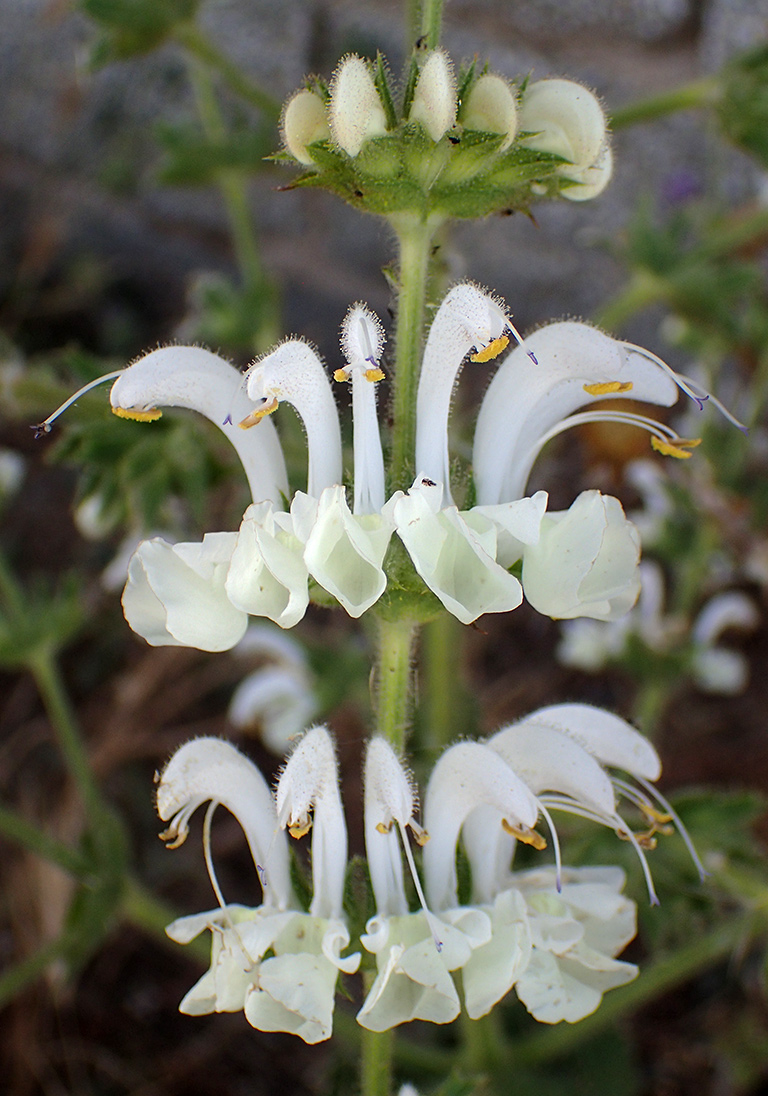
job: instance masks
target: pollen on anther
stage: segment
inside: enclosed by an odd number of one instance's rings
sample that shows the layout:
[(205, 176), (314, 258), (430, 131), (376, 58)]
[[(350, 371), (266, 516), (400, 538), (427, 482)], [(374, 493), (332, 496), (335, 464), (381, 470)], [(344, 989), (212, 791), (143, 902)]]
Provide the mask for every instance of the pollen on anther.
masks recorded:
[(350, 378), (349, 374), (347, 370), (342, 368), (334, 370), (333, 379), (338, 382), (344, 382), (349, 380)]
[(272, 397), (271, 399), (267, 399), (262, 406), (254, 410), (237, 424), (242, 429), (248, 429), (261, 421), (264, 417), (273, 413), (278, 408), (278, 401), (276, 397)]
[(375, 383), (385, 379), (385, 373), (379, 367), (367, 369), (364, 373), (366, 380)]
[(695, 448), (700, 444), (702, 439), (677, 439), (673, 442), (664, 440), (655, 436), (651, 436), (651, 445), (654, 450), (665, 456), (670, 456), (676, 459), (688, 459), (693, 455), (689, 450)]
[(494, 359), (505, 350), (509, 343), (509, 339), (507, 335), (502, 335), (493, 340), (484, 348), (471, 355), (470, 360), (473, 362), (484, 363)]
[(111, 411), (118, 417), (133, 421), (146, 422), (156, 421), (162, 417), (162, 410), (156, 408), (152, 408), (143, 410), (116, 406), (112, 406)]
[(611, 381), (607, 382), (584, 384), (583, 387), (584, 391), (593, 396), (601, 396), (629, 392), (633, 387), (633, 382), (629, 381), (624, 382), (616, 381)]

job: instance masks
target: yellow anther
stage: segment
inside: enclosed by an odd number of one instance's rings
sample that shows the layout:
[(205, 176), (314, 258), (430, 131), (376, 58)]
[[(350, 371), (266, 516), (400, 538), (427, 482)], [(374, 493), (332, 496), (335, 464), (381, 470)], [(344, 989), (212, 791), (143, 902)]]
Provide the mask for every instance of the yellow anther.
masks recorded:
[(509, 834), (525, 844), (530, 845), (539, 852), (547, 847), (546, 839), (536, 831), (523, 826), (517, 826), (511, 823), (506, 819), (502, 817), (502, 828)]
[(375, 827), (378, 833), (386, 835), (391, 832), (392, 826), (392, 821), (388, 825), (382, 822), (378, 822)]
[(297, 822), (288, 826), (288, 831), (292, 837), (298, 839), (306, 835), (312, 827), (312, 818), (308, 816)]
[(385, 379), (385, 374), (380, 368), (376, 367), (377, 368), (371, 368), (365, 371), (364, 376), (370, 382), (378, 382)]
[(650, 804), (644, 804), (641, 808), (642, 813), (648, 820), (658, 827), (665, 825), (673, 821), (673, 816), (668, 813), (659, 810)]
[(162, 410), (155, 408), (141, 410), (112, 406), (112, 412), (118, 417), (134, 421), (147, 422), (156, 421), (162, 417)]
[(428, 843), (430, 839), (430, 834), (425, 829), (420, 826), (412, 819), (409, 823), (412, 833), (417, 844), (422, 847)]
[(348, 371), (342, 368), (335, 370), (333, 375), (333, 379), (338, 382), (342, 382), (350, 380)]
[(166, 843), (166, 848), (173, 849), (180, 847), (185, 841), (188, 835), (188, 830), (183, 828), (180, 832), (173, 824), (159, 834), (160, 839)]
[(241, 429), (247, 429), (255, 425), (259, 422), (266, 416), (273, 413), (278, 408), (278, 401), (276, 397), (272, 397), (261, 406), (253, 411), (248, 415), (238, 424)]
[(593, 396), (601, 396), (629, 392), (633, 387), (633, 382), (629, 381), (624, 382), (616, 381), (610, 381), (608, 382), (585, 384), (583, 386), (584, 391)]
[(470, 361), (482, 363), (492, 360), (505, 350), (509, 343), (509, 338), (505, 334), (491, 341), (485, 348), (478, 351), (470, 357)]
[(687, 450), (695, 448), (700, 444), (702, 439), (698, 438), (688, 439), (677, 439), (673, 442), (661, 439), (654, 435), (651, 438), (651, 445), (653, 449), (663, 455), (673, 457), (677, 459), (689, 459), (693, 454)]

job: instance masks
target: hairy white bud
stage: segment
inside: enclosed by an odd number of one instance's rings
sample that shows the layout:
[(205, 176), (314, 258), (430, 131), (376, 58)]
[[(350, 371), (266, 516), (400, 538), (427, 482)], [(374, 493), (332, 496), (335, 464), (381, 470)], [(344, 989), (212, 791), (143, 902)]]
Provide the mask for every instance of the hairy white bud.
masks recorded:
[(358, 55), (350, 55), (343, 59), (334, 76), (331, 87), (330, 124), (333, 139), (337, 145), (351, 156), (357, 156), (364, 143), (372, 138), (384, 135), (386, 131), (386, 116), (367, 63)]
[(452, 65), (447, 54), (438, 50), (430, 53), (421, 69), (410, 110), (410, 120), (420, 122), (434, 142), (438, 142), (454, 124), (456, 113), (456, 88)]
[(330, 133), (325, 104), (318, 95), (306, 88), (295, 93), (287, 103), (284, 109), (282, 121), (282, 132), (285, 145), (289, 152), (302, 164), (311, 165), (313, 161), (308, 149), (309, 144), (328, 138)]
[(516, 97), (509, 85), (503, 78), (495, 74), (483, 74), (473, 85), (464, 104), (462, 112), (462, 121), (465, 129), (504, 135), (505, 139), (500, 147), (500, 151), (506, 150), (512, 143), (517, 132), (517, 108)]

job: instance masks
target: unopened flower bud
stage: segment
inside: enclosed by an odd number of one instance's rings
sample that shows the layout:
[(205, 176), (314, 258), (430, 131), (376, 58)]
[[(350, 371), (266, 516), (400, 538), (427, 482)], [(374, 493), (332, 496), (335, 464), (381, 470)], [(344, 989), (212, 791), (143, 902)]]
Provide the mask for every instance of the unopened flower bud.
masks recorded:
[(584, 201), (598, 196), (608, 184), (612, 176), (613, 170), (613, 158), (610, 146), (606, 141), (602, 150), (594, 164), (584, 170), (577, 172), (568, 171), (567, 177), (580, 185), (566, 188), (561, 191), (562, 196), (572, 201)]
[(442, 137), (454, 124), (456, 113), (456, 88), (452, 65), (447, 54), (442, 51), (432, 51), (421, 68), (409, 115), (410, 120), (420, 122), (434, 142), (438, 142)]
[(366, 140), (386, 134), (386, 115), (367, 64), (360, 56), (348, 55), (341, 63), (334, 76), (331, 87), (331, 98), (329, 111), (331, 132), (336, 144), (351, 156), (357, 156)]
[[(551, 79), (533, 83), (527, 88), (522, 100), (518, 119), (520, 128), (533, 134), (525, 143), (532, 149), (557, 154), (570, 162), (577, 173), (594, 165), (604, 148), (606, 139), (606, 122), (602, 108), (596, 97), (588, 90), (575, 82), (559, 79)], [(567, 175), (572, 178), (573, 172), (568, 169)]]
[(508, 83), (501, 77), (495, 74), (483, 74), (473, 85), (463, 106), (462, 121), (465, 129), (487, 133), (502, 134), (505, 138), (500, 147), (500, 151), (506, 150), (511, 144), (517, 132), (517, 109), (516, 98)]
[(307, 147), (317, 141), (324, 140), (330, 136), (330, 129), (327, 118), (325, 105), (319, 96), (306, 88), (295, 93), (285, 106), (282, 122), (282, 132), (285, 145), (289, 152), (302, 164), (311, 165), (313, 161)]

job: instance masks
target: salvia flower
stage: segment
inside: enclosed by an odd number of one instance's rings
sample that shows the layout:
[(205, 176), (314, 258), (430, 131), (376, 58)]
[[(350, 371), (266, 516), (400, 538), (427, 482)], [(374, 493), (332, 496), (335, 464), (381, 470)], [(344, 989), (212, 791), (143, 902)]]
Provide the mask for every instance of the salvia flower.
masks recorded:
[[(277, 808), (264, 778), (252, 763), (227, 742), (203, 737), (186, 744), (173, 755), (158, 782), (158, 813), (169, 825), (163, 836), (173, 848), (187, 837), (189, 818), (200, 805), (210, 800), (204, 828), (204, 852), (219, 908), (175, 921), (165, 931), (178, 943), (188, 943), (207, 927), (212, 933), (212, 967), (181, 1001), (180, 1011), (190, 1014), (242, 1010), (250, 1024), (262, 1031), (289, 1031), (311, 1044), (331, 1037), (336, 982), (340, 971), (356, 971), (360, 955), (340, 957), (350, 940), (340, 903), (346, 859), (346, 831), (339, 797), (333, 744), (324, 728), (308, 730), (284, 768), (277, 790)], [(256, 908), (225, 904), (213, 870), (210, 849), (210, 821), (216, 805), (225, 805), (243, 826), (263, 893), (263, 903)], [(297, 834), (309, 830), (313, 808), (316, 827), (312, 860), (314, 894), (308, 914), (298, 909), (290, 882), (285, 827)]]
[[(601, 420), (647, 429), (655, 450), (684, 460), (698, 442), (643, 414), (591, 405), (630, 394), (632, 399), (669, 407), (682, 389), (701, 406), (710, 395), (642, 348), (613, 339), (584, 323), (568, 322), (545, 325), (522, 343), (501, 301), (466, 281), (451, 289), (436, 312), (426, 343), (417, 392), (415, 458), (416, 478), (408, 491), (387, 496), (375, 390), (383, 378), (384, 332), (376, 316), (362, 303), (351, 306), (342, 328), (343, 367), (334, 372), (335, 381), (352, 384), (354, 479), (351, 508), (342, 476), (341, 428), (330, 380), (314, 348), (299, 338), (288, 339), (254, 363), (243, 378), (231, 365), (199, 348), (172, 347), (156, 351), (118, 373), (109, 397), (116, 413), (144, 420), (158, 417), (162, 405), (194, 408), (218, 424), (241, 454), (254, 497), (237, 531), (209, 533), (198, 543), (170, 544), (158, 537), (140, 544), (131, 561), (122, 604), (130, 626), (154, 645), (181, 644), (216, 652), (233, 646), (243, 637), (249, 615), (268, 617), (284, 629), (292, 627), (305, 615), (314, 583), (355, 618), (372, 608), (388, 587), (384, 561), (393, 531), (400, 537), (422, 581), (454, 616), (468, 624), (484, 613), (512, 611), (525, 596), (537, 611), (563, 620), (583, 616), (612, 621), (628, 610), (638, 594), (639, 537), (617, 500), (594, 491), (583, 492), (566, 512), (547, 512), (547, 493), (526, 494), (526, 483), (536, 458), (548, 441), (570, 427)], [(472, 449), (476, 506), (459, 511), (452, 494), (448, 432), (452, 394), (464, 361), (499, 363), (479, 410)], [(307, 439), (307, 488), (288, 498), (283, 457), (270, 417), (283, 401), (292, 404), (304, 423)]]

